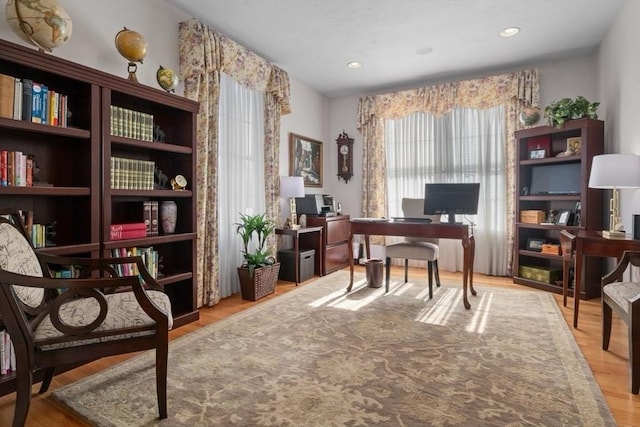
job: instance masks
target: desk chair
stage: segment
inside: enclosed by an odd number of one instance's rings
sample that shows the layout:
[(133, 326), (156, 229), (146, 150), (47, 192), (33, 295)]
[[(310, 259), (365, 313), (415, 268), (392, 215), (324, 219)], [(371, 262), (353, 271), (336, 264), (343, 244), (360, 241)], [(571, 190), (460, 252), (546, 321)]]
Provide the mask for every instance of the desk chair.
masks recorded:
[[(0, 208), (0, 313), (4, 327), (8, 332), (15, 349), (16, 363), (15, 374), (16, 401), (14, 410), (13, 427), (24, 426), (29, 410), (34, 373), (44, 373), (40, 393), (44, 393), (48, 388), (57, 367), (88, 362), (106, 356), (155, 348), (156, 360), (156, 391), (160, 418), (167, 418), (167, 377), (168, 331), (172, 326), (171, 305), (168, 297), (146, 269), (141, 257), (105, 258), (80, 258), (62, 257), (36, 252), (32, 246), (21, 218), (15, 209)], [(52, 276), (52, 266), (73, 266), (79, 270), (78, 279), (57, 279)], [(139, 275), (119, 276), (116, 271), (116, 264), (136, 264)]]
[[(563, 278), (563, 304), (566, 308), (567, 304), (568, 289), (571, 278), (570, 275), (570, 264), (574, 262), (575, 256), (575, 235), (565, 230), (561, 230), (560, 237), (562, 256)], [(574, 299), (576, 296), (574, 290)]]
[[(404, 259), (404, 278), (405, 284), (408, 280), (408, 259), (427, 261), (428, 265), (428, 280), (429, 298), (433, 298), (433, 276), (435, 271), (436, 284), (439, 288), (440, 282), (437, 261), (439, 254), (439, 239), (435, 238), (421, 238), (405, 237), (404, 241), (387, 245), (385, 248), (386, 262), (386, 277), (385, 288), (387, 293), (389, 289), (390, 271), (390, 262), (391, 258), (400, 258)], [(424, 199), (410, 198), (402, 198), (402, 209), (404, 217), (417, 218), (422, 217), (431, 219), (432, 223), (436, 223), (440, 222), (440, 215), (427, 216), (423, 214), (424, 208)]]
[(620, 261), (613, 270), (602, 278), (602, 310), (603, 315), (602, 334), (602, 348), (606, 351), (609, 345), (612, 325), (612, 311), (614, 310), (627, 325), (628, 331), (629, 365), (631, 389), (632, 394), (639, 394), (640, 388), (640, 282), (621, 282), (622, 275), (629, 265), (640, 266), (640, 252), (634, 251), (625, 251)]

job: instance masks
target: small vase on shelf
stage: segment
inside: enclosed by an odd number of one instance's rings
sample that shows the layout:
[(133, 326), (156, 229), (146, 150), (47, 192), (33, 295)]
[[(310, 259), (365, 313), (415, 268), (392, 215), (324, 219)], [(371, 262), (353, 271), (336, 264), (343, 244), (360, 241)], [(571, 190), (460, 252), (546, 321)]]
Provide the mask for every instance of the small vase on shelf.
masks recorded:
[(162, 229), (164, 234), (174, 234), (177, 220), (177, 205), (175, 201), (162, 201), (160, 208), (160, 217)]

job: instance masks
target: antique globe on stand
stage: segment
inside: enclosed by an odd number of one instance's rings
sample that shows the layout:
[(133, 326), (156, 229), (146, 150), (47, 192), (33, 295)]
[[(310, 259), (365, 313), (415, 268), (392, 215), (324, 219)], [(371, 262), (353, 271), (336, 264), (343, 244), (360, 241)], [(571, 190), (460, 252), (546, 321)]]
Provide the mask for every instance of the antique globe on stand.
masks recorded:
[(179, 81), (178, 77), (172, 69), (164, 67), (160, 65), (158, 70), (156, 76), (157, 81), (161, 88), (168, 92), (173, 92), (178, 85)]
[(127, 29), (125, 26), (124, 29), (118, 32), (115, 37), (115, 43), (117, 50), (123, 57), (129, 61), (128, 68), (128, 79), (134, 81), (138, 81), (135, 74), (137, 70), (136, 62), (143, 63), (143, 60), (147, 52), (147, 44), (145, 38), (140, 33)]
[(68, 41), (72, 33), (72, 20), (64, 8), (55, 0), (8, 0), (5, 7), (6, 17), (9, 27), (23, 40), (36, 46), (42, 51), (50, 52)]

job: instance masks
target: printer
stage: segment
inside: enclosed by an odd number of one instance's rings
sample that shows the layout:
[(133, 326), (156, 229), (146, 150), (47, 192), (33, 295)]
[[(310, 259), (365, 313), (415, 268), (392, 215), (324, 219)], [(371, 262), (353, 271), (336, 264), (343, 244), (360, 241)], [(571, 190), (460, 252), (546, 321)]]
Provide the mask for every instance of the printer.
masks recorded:
[(310, 194), (303, 197), (295, 197), (296, 205), (296, 211), (298, 215), (302, 214), (327, 217), (336, 216), (336, 213), (334, 209), (333, 198), (327, 195), (315, 194)]

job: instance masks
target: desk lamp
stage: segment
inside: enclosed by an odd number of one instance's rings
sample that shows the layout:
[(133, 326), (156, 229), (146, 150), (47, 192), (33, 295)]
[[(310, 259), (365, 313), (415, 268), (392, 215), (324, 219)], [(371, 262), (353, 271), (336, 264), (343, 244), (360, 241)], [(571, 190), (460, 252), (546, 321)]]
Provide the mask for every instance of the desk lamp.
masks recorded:
[(610, 213), (609, 230), (602, 230), (603, 237), (612, 238), (621, 238), (625, 237), (624, 226), (619, 210), (619, 196), (618, 189), (623, 188), (640, 188), (640, 156), (633, 154), (605, 154), (592, 157), (593, 158), (589, 181), (588, 188), (609, 189), (613, 190), (609, 205)]
[(303, 177), (295, 176), (280, 176), (280, 197), (288, 197), (290, 200), (290, 220), (292, 229), (299, 229), (300, 227), (297, 220), (295, 197), (305, 197), (304, 188), (304, 182)]

